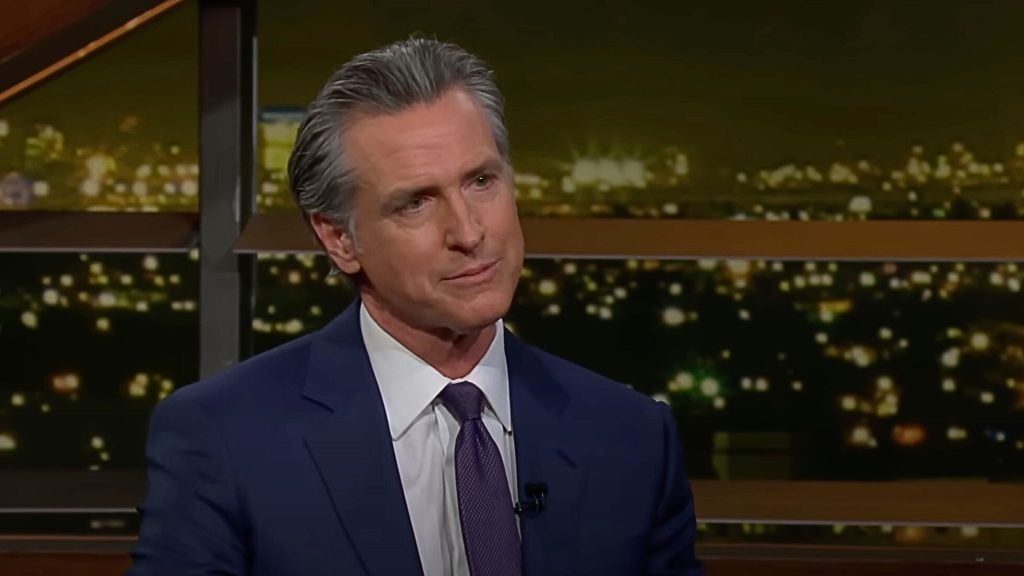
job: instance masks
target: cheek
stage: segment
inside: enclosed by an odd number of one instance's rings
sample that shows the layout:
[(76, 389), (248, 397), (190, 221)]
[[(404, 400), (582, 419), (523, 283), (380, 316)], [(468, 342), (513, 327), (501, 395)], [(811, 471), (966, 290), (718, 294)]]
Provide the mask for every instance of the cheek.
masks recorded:
[(515, 203), (513, 199), (507, 198), (499, 201), (493, 206), (493, 209), (488, 211), (487, 216), (488, 227), (497, 235), (505, 237), (511, 236), (518, 233), (520, 227)]
[(438, 251), (415, 245), (408, 245), (401, 249), (394, 260), (392, 269), (389, 273), (394, 277), (389, 281), (405, 286), (412, 291), (420, 291), (429, 289), (437, 281), (440, 255)]
[[(432, 230), (423, 229), (413, 232), (403, 231), (399, 232), (395, 231), (379, 235), (373, 239), (373, 244), (377, 249), (377, 255), (370, 254), (371, 258), (378, 260), (384, 272), (409, 274), (428, 269), (432, 261), (436, 258), (435, 235)], [(403, 278), (392, 278), (391, 281), (401, 281)]]
[(512, 212), (502, 221), (502, 242), (506, 245), (505, 250), (510, 254), (516, 255), (521, 259), (524, 252), (524, 240), (519, 220), (517, 214), (513, 208)]

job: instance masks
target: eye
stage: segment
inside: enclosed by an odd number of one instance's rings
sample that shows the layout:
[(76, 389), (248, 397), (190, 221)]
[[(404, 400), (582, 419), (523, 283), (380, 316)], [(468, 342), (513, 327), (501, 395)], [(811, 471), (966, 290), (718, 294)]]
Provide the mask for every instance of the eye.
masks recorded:
[(403, 205), (401, 207), (399, 211), (402, 213), (414, 213), (424, 208), (429, 199), (426, 195), (419, 194), (412, 197)]
[(496, 178), (495, 174), (489, 173), (485, 173), (479, 175), (475, 177), (473, 183), (476, 187), (481, 188), (486, 188), (492, 184)]

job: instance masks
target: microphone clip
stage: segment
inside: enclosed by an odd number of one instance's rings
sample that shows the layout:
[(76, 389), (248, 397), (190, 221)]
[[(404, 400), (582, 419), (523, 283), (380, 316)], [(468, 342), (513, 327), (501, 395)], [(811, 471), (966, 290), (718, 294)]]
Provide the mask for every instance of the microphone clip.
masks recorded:
[(514, 510), (517, 515), (532, 514), (540, 513), (544, 508), (544, 501), (547, 491), (547, 487), (546, 483), (541, 482), (537, 483), (526, 483), (525, 488), (526, 499), (514, 504)]

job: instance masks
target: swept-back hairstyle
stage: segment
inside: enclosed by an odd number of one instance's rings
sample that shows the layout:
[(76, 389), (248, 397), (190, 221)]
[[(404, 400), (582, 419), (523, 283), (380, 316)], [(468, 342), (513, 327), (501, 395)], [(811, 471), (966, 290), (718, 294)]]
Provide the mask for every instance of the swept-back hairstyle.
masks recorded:
[(453, 44), (425, 38), (414, 37), (356, 56), (334, 72), (309, 106), (299, 129), (288, 167), (290, 182), (295, 201), (311, 229), (313, 215), (318, 214), (350, 234), (355, 236), (354, 197), (358, 186), (356, 173), (344, 149), (344, 132), (353, 121), (364, 116), (394, 114), (418, 104), (435, 102), (452, 88), (460, 88), (476, 100), (487, 115), (498, 152), (509, 163), (509, 140), (504, 121), (504, 102), (491, 71), (481, 59)]

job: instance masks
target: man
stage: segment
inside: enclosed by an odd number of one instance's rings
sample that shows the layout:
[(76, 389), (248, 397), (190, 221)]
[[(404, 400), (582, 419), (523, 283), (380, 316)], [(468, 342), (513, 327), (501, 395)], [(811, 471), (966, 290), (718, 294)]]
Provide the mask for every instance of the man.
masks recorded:
[(682, 467), (682, 454), (669, 408), (636, 392), (522, 343), (501, 326), (522, 269), (523, 241), (516, 211), (502, 99), (484, 63), (454, 45), (413, 38), (358, 56), (336, 72), (310, 106), (293, 151), (289, 173), (297, 202), (336, 270), (348, 276), (358, 288), (359, 300), (324, 329), (249, 360), (208, 381), (184, 388), (156, 407), (148, 440), (149, 484), (132, 574), (331, 575), (426, 575), (701, 574), (693, 549), (695, 525), (692, 497)]

